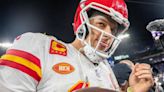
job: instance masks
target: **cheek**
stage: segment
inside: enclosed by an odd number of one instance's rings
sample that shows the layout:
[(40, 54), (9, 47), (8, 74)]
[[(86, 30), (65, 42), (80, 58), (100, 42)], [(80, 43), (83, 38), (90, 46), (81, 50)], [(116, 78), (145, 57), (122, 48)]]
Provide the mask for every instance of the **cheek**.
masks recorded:
[(92, 39), (96, 39), (98, 35), (98, 33), (96, 33), (96, 32), (93, 28), (89, 34), (91, 40)]
[[(94, 35), (90, 35), (90, 39), (91, 45), (92, 47), (96, 47), (98, 40), (98, 38)], [(87, 40), (89, 41), (89, 37)]]
[(89, 39), (92, 44), (93, 44), (94, 40), (95, 42), (96, 36), (93, 34), (95, 33), (89, 33), (86, 38), (86, 41), (89, 42)]
[(97, 38), (93, 36), (90, 38), (90, 39), (92, 46), (95, 46), (97, 42)]

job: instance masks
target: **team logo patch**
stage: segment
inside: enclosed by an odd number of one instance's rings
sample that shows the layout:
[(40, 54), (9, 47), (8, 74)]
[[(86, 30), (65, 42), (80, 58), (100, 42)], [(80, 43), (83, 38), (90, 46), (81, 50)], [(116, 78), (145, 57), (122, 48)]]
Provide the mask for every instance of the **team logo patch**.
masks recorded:
[(61, 74), (69, 74), (73, 72), (75, 70), (73, 66), (67, 63), (63, 62), (61, 63), (59, 63), (53, 66), (53, 70), (58, 73)]
[(51, 43), (50, 50), (50, 54), (57, 54), (65, 56), (67, 55), (67, 51), (66, 47), (62, 44), (56, 41), (52, 40)]

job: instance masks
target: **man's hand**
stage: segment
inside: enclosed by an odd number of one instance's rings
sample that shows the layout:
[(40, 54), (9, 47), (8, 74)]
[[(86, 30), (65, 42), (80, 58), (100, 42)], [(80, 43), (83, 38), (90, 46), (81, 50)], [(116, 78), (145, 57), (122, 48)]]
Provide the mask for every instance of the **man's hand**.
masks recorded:
[(110, 90), (97, 87), (91, 87), (89, 88), (80, 89), (75, 91), (73, 92), (117, 92), (115, 91)]
[(151, 69), (150, 65), (146, 64), (136, 64), (132, 70), (132, 72), (129, 78), (129, 86), (132, 87), (133, 92), (147, 92), (154, 84), (154, 82)]

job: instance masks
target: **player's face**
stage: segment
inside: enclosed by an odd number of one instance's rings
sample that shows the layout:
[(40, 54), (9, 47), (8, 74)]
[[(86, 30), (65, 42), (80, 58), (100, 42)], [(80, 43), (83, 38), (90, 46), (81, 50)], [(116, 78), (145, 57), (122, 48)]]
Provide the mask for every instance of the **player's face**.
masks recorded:
[[(95, 48), (96, 48), (96, 45), (98, 50), (106, 51), (104, 50), (109, 49), (114, 39), (111, 35), (108, 34), (116, 35), (117, 31), (117, 27), (118, 27), (117, 23), (110, 18), (104, 17), (106, 16), (97, 15), (93, 17), (90, 20), (90, 24), (94, 26), (95, 26), (103, 31), (104, 32), (99, 31), (94, 28), (90, 28), (90, 32), (88, 36), (87, 35), (87, 40), (91, 39), (90, 40), (91, 46)], [(98, 43), (99, 41), (99, 45), (97, 45)]]

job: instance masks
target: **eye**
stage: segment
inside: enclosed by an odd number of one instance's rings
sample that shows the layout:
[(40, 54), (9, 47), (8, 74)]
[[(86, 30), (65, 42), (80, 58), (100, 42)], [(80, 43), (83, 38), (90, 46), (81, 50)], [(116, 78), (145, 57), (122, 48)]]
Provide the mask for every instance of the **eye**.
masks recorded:
[(102, 22), (98, 22), (97, 24), (97, 28), (98, 27), (102, 29), (106, 27), (106, 24)]

